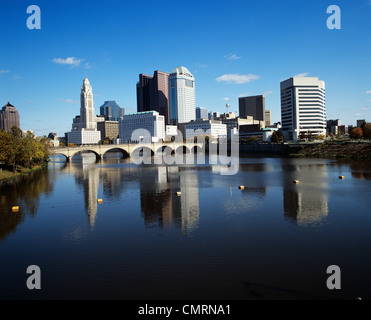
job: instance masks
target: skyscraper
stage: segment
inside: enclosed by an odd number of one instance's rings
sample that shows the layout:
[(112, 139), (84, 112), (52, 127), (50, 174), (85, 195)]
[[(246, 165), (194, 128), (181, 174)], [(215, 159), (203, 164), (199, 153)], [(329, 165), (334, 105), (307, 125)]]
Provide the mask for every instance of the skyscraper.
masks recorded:
[(137, 112), (153, 111), (157, 111), (161, 115), (165, 116), (165, 123), (169, 125), (169, 106), (168, 73), (156, 70), (153, 76), (142, 74), (139, 75), (139, 80), (137, 84)]
[(117, 121), (122, 118), (122, 117), (125, 113), (125, 109), (120, 107), (116, 102), (117, 101), (105, 101), (103, 105), (100, 108), (100, 116), (104, 116), (105, 120), (110, 121)]
[(6, 132), (9, 132), (13, 126), (20, 128), (20, 119), (19, 114), (15, 107), (8, 102), (5, 106), (2, 107), (2, 110), (0, 110), (0, 129), (2, 129)]
[(169, 98), (170, 120), (172, 124), (184, 123), (195, 119), (196, 116), (195, 111), (196, 106), (195, 97), (195, 80), (193, 76), (188, 69), (182, 66), (179, 66), (174, 69), (169, 76)]
[(81, 88), (81, 92), (80, 96), (81, 104), (80, 112), (81, 120), (81, 128), (89, 129), (93, 129), (93, 130), (97, 128), (95, 117), (95, 113), (93, 103), (93, 99), (92, 88), (90, 85), (89, 81), (86, 77), (83, 82), (83, 86)]
[(247, 116), (252, 116), (254, 120), (265, 121), (265, 99), (264, 95), (258, 95), (256, 96), (240, 97), (239, 100), (239, 116), (244, 118)]
[(154, 109), (154, 106), (150, 104), (152, 104), (154, 99), (153, 96), (153, 87), (152, 82), (153, 76), (148, 75), (144, 74), (139, 74), (139, 81), (138, 81), (136, 86), (137, 90), (137, 112), (141, 112), (150, 111)]
[(281, 94), (281, 113), (282, 131), (286, 140), (292, 140), (297, 141), (302, 133), (308, 134), (309, 131), (313, 136), (320, 135), (326, 135), (326, 119), (325, 96), (325, 82), (315, 77), (291, 77), (291, 78), (281, 82), (280, 84)]
[(265, 127), (269, 127), (271, 124), (271, 111), (269, 110), (265, 110)]
[(80, 117), (77, 116), (73, 121), (72, 131), (67, 133), (68, 143), (71, 143), (79, 145), (86, 144), (97, 144), (101, 139), (101, 132), (97, 130), (97, 116), (96, 118), (93, 102), (93, 97), (92, 88), (90, 85), (89, 80), (85, 78), (82, 85), (81, 90), (80, 98), (81, 100)]

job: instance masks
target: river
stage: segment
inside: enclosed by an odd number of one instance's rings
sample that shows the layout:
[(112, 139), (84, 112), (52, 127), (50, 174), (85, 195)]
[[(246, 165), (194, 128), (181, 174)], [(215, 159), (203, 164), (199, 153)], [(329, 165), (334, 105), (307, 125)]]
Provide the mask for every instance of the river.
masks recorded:
[[(63, 157), (55, 156), (47, 168), (0, 184), (0, 299), (243, 299), (253, 300), (278, 299), (351, 299), (371, 297), (371, 191), (371, 162), (270, 157), (248, 157), (240, 159), (238, 172), (234, 175), (222, 175), (218, 165), (136, 165), (128, 159), (122, 159), (119, 153), (112, 152), (97, 164), (93, 154), (76, 155), (69, 164)], [(41, 271), (41, 290), (31, 290), (25, 285), (29, 275), (25, 272), (29, 265), (37, 265)], [(329, 289), (327, 267), (337, 265), (341, 271), (341, 289)], [(12, 206), (19, 206), (19, 212), (12, 212)]]

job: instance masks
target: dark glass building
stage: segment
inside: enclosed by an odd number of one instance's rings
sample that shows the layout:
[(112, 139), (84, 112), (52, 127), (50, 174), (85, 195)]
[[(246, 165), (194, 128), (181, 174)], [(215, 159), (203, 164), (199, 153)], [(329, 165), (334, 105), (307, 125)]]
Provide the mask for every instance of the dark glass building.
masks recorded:
[(139, 75), (139, 80), (137, 83), (137, 112), (156, 111), (165, 118), (165, 124), (169, 124), (169, 92), (168, 79), (169, 75), (168, 73), (156, 70), (153, 76), (142, 74)]
[(121, 119), (125, 113), (125, 109), (120, 107), (116, 102), (117, 101), (105, 101), (103, 105), (100, 108), (100, 115), (105, 117), (105, 120), (110, 121), (117, 121)]
[(258, 95), (256, 96), (240, 97), (239, 100), (239, 116), (243, 118), (247, 116), (252, 116), (254, 120), (265, 121), (265, 99), (264, 95)]
[(4, 130), (5, 132), (9, 132), (13, 126), (20, 128), (20, 119), (19, 114), (15, 107), (8, 102), (7, 105), (3, 106), (1, 110), (0, 111), (0, 129)]

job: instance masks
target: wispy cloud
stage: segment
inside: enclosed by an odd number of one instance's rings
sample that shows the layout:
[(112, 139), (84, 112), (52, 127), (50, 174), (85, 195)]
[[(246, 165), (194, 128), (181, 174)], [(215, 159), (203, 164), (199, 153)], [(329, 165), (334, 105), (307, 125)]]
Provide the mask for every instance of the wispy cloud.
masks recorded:
[(66, 100), (62, 100), (62, 102), (67, 103), (73, 104), (77, 104), (78, 102), (78, 101), (71, 99), (64, 99)]
[(224, 96), (223, 101), (229, 101), (231, 99), (227, 97), (225, 97)]
[[(366, 111), (370, 108), (364, 107), (360, 109), (363, 111)], [(371, 101), (371, 100), (370, 99), (370, 101)]]
[(218, 82), (224, 82), (229, 83), (242, 84), (247, 83), (260, 78), (260, 76), (251, 74), (246, 75), (232, 74), (225, 74), (215, 79)]
[(309, 73), (305, 72), (307, 73), (301, 73), (294, 76), (298, 77), (304, 77), (308, 76)]
[(264, 97), (265, 96), (269, 95), (273, 93), (273, 91), (269, 90), (271, 91), (267, 91), (263, 92)]
[(224, 55), (224, 59), (232, 61), (241, 59), (242, 57), (235, 54), (229, 54), (225, 56)]
[(241, 97), (245, 97), (253, 95), (252, 94), (252, 92), (244, 92), (246, 93), (242, 93), (238, 95), (239, 99)]
[(207, 68), (207, 65), (206, 64), (196, 63), (195, 64), (196, 68)]
[(59, 64), (65, 65), (69, 65), (73, 67), (76, 67), (80, 65), (84, 60), (85, 59), (78, 59), (74, 57), (67, 57), (66, 59), (60, 58), (54, 58), (53, 61), (54, 63)]
[(353, 115), (358, 116), (362, 116), (364, 114), (360, 113), (356, 113)]
[[(364, 93), (367, 94), (371, 94), (371, 90), (368, 90)], [(370, 1), (371, 1), (371, 0), (370, 0)]]
[(0, 70), (0, 75), (5, 73), (9, 73), (11, 71), (7, 70)]

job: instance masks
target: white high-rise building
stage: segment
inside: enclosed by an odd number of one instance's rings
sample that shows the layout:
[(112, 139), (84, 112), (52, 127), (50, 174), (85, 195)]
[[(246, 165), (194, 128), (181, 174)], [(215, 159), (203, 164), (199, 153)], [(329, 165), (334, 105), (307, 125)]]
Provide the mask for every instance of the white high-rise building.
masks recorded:
[(80, 101), (81, 99), (80, 117), (77, 116), (73, 121), (72, 131), (67, 133), (68, 143), (71, 143), (79, 145), (88, 144), (97, 144), (101, 139), (101, 132), (97, 130), (97, 117), (96, 117), (93, 103), (93, 99), (92, 88), (87, 78), (83, 79), (83, 84), (81, 88)]
[(297, 141), (302, 133), (308, 134), (309, 133), (314, 136), (321, 135), (326, 135), (326, 117), (325, 94), (325, 82), (315, 77), (297, 77), (295, 76), (280, 83), (281, 95), (281, 112), (282, 132), (286, 140), (292, 140)]
[(184, 126), (185, 136), (186, 139), (194, 138), (196, 136), (201, 135), (206, 136), (210, 136), (216, 139), (221, 138), (227, 138), (227, 126), (220, 121), (212, 120), (197, 120), (189, 123)]
[[(121, 143), (140, 142), (149, 143), (154, 142), (158, 142), (165, 139), (165, 117), (161, 115), (156, 111), (147, 111), (145, 112), (141, 112), (130, 114), (125, 114), (119, 121), (119, 138)], [(136, 129), (138, 134), (134, 137), (132, 135)]]
[(94, 109), (93, 100), (92, 88), (87, 78), (85, 78), (83, 82), (83, 86), (81, 88), (81, 92), (80, 96), (81, 104), (80, 112), (81, 120), (81, 128), (92, 129), (94, 129), (93, 130), (97, 128), (95, 111)]
[(186, 123), (196, 119), (195, 85), (195, 80), (193, 76), (186, 67), (179, 66), (174, 69), (169, 76), (169, 98), (170, 120), (171, 124)]

